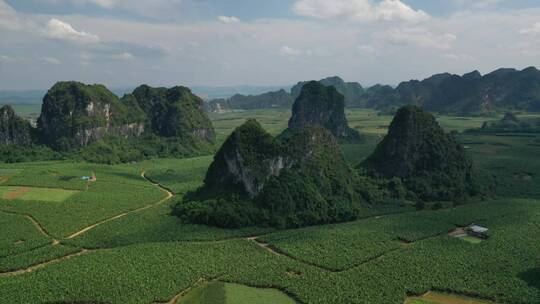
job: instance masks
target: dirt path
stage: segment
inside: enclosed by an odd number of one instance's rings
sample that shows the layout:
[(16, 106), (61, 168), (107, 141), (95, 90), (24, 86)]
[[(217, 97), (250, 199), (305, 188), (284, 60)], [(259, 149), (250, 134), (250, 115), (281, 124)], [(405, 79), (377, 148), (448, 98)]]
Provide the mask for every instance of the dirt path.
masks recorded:
[(155, 183), (148, 179), (145, 175), (145, 171), (141, 172), (141, 177), (153, 185), (157, 187), (162, 191), (166, 193), (166, 197), (156, 203), (151, 204), (137, 209), (122, 213), (113, 217), (106, 219), (89, 226), (74, 233), (68, 236), (67, 239), (72, 239), (81, 235), (96, 227), (101, 225), (115, 220), (126, 216), (130, 214), (138, 212), (154, 207), (163, 203), (167, 201), (173, 197), (173, 193), (168, 190), (159, 184)]
[(208, 282), (206, 279), (202, 278), (200, 278), (197, 282), (188, 288), (182, 291), (170, 300), (166, 302), (153, 302), (153, 304), (177, 304), (180, 299), (189, 293), (189, 292), (198, 287), (202, 284), (204, 284)]
[(292, 256), (288, 256), (281, 252), (275, 247), (270, 244), (260, 241), (258, 236), (254, 236), (256, 237), (251, 237), (245, 238), (249, 241), (251, 241), (253, 242), (260, 247), (265, 250), (275, 255), (280, 256), (286, 256), (286, 257), (294, 259)]
[(49, 233), (46, 230), (32, 215), (24, 213), (18, 213), (18, 212), (2, 210), (2, 212), (9, 214), (21, 216), (23, 216), (30, 220), (40, 233), (50, 238), (51, 238), (52, 245), (57, 245), (61, 242)]
[(82, 249), (82, 250), (76, 253), (71, 254), (55, 259), (34, 265), (27, 268), (9, 272), (0, 273), (0, 277), (7, 277), (21, 275), (23, 274), (32, 272), (39, 269), (44, 268), (53, 264), (59, 263), (63, 261), (68, 260), (74, 257), (81, 256), (95, 251), (96, 250), (92, 250)]

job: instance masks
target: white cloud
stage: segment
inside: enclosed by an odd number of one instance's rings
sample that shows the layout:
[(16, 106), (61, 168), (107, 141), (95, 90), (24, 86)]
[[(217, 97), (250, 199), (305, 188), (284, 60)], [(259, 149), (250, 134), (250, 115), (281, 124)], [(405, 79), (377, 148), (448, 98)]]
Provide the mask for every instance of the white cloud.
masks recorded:
[(78, 31), (74, 29), (71, 25), (55, 18), (52, 18), (48, 23), (45, 31), (45, 35), (50, 38), (80, 43), (96, 43), (100, 40), (98, 36), (93, 34), (82, 31)]
[(134, 58), (136, 57), (132, 54), (128, 52), (123, 52), (123, 53), (111, 56), (116, 59), (124, 60), (128, 61), (136, 59)]
[(99, 6), (107, 8), (112, 8), (116, 5), (117, 5), (119, 1), (115, 0), (88, 0), (84, 1), (84, 0), (80, 2), (88, 2), (93, 3)]
[(17, 57), (13, 56), (5, 55), (0, 54), (0, 63), (18, 63), (26, 61), (26, 59), (22, 57)]
[(373, 54), (377, 52), (376, 48), (370, 45), (361, 45), (357, 46), (357, 48), (360, 52), (371, 54)]
[(519, 32), (521, 34), (537, 35), (540, 34), (540, 22), (538, 22), (536, 23), (530, 27), (521, 29)]
[(293, 6), (293, 11), (298, 15), (323, 19), (346, 18), (351, 20), (367, 22), (383, 20), (388, 21), (395, 21), (418, 22), (429, 19), (429, 15), (425, 12), (421, 10), (416, 10), (407, 5), (400, 0), (384, 0), (376, 4), (369, 0), (297, 0)]
[(434, 34), (429, 29), (415, 27), (413, 28), (394, 28), (386, 30), (381, 36), (385, 41), (393, 44), (406, 45), (411, 45), (424, 48), (447, 49), (451, 48), (453, 41), (454, 43), (457, 39), (456, 35), (448, 33), (442, 34)]
[(43, 61), (50, 64), (54, 64), (56, 65), (61, 64), (61, 61), (59, 59), (52, 57), (45, 57), (44, 56)]
[(298, 49), (292, 48), (288, 46), (282, 46), (279, 50), (279, 54), (283, 56), (297, 56), (302, 54), (302, 51)]
[(220, 22), (227, 23), (239, 23), (240, 21), (240, 19), (234, 16), (219, 16), (218, 19)]
[(476, 58), (468, 54), (463, 54), (445, 53), (447, 54), (443, 54), (443, 58), (444, 58), (455, 61), (472, 61), (476, 60)]

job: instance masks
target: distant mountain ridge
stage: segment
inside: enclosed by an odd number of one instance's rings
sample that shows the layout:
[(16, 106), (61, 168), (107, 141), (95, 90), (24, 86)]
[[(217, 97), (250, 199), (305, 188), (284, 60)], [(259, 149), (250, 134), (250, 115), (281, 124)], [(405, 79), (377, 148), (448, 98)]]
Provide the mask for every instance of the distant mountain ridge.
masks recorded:
[[(446, 73), (436, 74), (423, 80), (412, 80), (401, 82), (396, 88), (386, 85), (376, 85), (365, 89), (357, 82), (346, 82), (335, 75), (318, 81), (327, 86), (334, 86), (338, 92), (345, 96), (346, 108), (372, 108), (393, 114), (400, 107), (406, 105), (418, 105), (429, 111), (457, 115), (487, 115), (495, 113), (518, 110), (525, 111), (540, 111), (540, 71), (533, 67), (520, 70), (508, 68), (501, 68), (485, 75), (475, 71), (461, 75)], [(298, 96), (301, 89), (307, 82), (300, 82), (287, 93), (283, 90), (259, 95), (236, 95), (231, 98), (211, 101), (207, 104), (207, 110), (214, 112), (223, 112), (233, 110), (243, 110), (273, 108), (289, 108)]]
[[(207, 110), (211, 112), (220, 113), (235, 110), (246, 110), (276, 108), (290, 108), (299, 96), (302, 89), (309, 81), (300, 82), (293, 86), (289, 92), (283, 89), (257, 95), (245, 95), (237, 94), (227, 99), (218, 99), (212, 100), (207, 103)], [(326, 86), (334, 86), (345, 98), (346, 107), (355, 107), (360, 106), (361, 97), (364, 92), (363, 88), (359, 83), (353, 82), (346, 82), (338, 76), (334, 76), (319, 80), (320, 83)]]

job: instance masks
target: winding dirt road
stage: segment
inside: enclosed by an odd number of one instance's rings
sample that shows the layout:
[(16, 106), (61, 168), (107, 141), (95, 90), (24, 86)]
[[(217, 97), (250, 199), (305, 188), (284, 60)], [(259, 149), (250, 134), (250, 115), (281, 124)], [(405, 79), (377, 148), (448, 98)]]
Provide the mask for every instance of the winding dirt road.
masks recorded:
[(167, 189), (162, 186), (158, 183), (154, 183), (145, 176), (145, 171), (141, 172), (141, 177), (153, 185), (157, 187), (162, 191), (166, 193), (166, 197), (156, 203), (151, 204), (143, 207), (126, 212), (120, 214), (110, 218), (101, 221), (80, 230), (68, 236), (66, 239), (72, 239), (81, 235), (101, 225), (115, 220), (126, 216), (130, 214), (142, 211), (159, 205), (167, 201), (172, 198), (174, 194)]

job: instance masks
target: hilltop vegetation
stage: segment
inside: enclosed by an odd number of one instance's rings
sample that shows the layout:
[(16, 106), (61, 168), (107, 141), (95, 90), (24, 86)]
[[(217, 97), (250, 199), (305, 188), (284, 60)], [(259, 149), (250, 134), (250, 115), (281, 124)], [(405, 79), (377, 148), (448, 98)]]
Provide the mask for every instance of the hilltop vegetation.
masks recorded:
[(498, 121), (494, 121), (484, 122), (481, 128), (475, 129), (470, 129), (466, 131), (470, 133), (474, 132), (485, 133), (540, 133), (540, 119), (535, 117), (531, 118), (518, 118), (513, 112), (508, 112), (502, 119)]
[(44, 97), (41, 113), (37, 121), (37, 129), (32, 128), (8, 108), (4, 109), (2, 121), (5, 131), (0, 134), (0, 140), (4, 143), (0, 148), (5, 161), (19, 161), (15, 156), (22, 146), (27, 146), (25, 150), (31, 149), (32, 153), (23, 153), (24, 159), (81, 158), (90, 161), (104, 163), (113, 163), (133, 161), (156, 157), (178, 156), (182, 157), (210, 153), (213, 149), (215, 134), (211, 122), (203, 111), (203, 101), (184, 87), (175, 87), (170, 89), (142, 86), (120, 99), (102, 85), (87, 85), (76, 82), (59, 82), (52, 87)]
[(205, 177), (204, 186), (176, 205), (174, 213), (188, 221), (222, 227), (241, 227), (257, 225), (283, 227), (294, 227), (355, 219), (359, 214), (363, 198), (356, 188), (357, 178), (343, 158), (337, 142), (329, 132), (321, 127), (307, 127), (286, 137), (275, 138), (265, 132), (255, 120), (249, 120), (234, 131), (216, 155)]
[(304, 85), (292, 108), (292, 116), (289, 122), (289, 130), (293, 131), (300, 130), (309, 126), (321, 126), (328, 130), (337, 138), (344, 141), (361, 141), (362, 139), (359, 133), (355, 130), (349, 127), (345, 114), (345, 105), (344, 96), (339, 93), (333, 86), (326, 86), (315, 80)]
[(446, 134), (436, 121), (433, 115), (415, 106), (405, 106), (398, 111), (390, 126), (388, 134), (376, 148), (374, 152), (361, 166), (377, 176), (388, 178), (398, 177), (411, 192), (411, 196), (430, 201), (439, 200), (451, 201), (462, 199), (470, 195), (474, 195), (476, 191), (473, 180), (472, 162), (466, 155), (462, 145), (458, 143), (452, 134)]
[[(291, 88), (290, 92), (282, 90), (256, 95), (244, 96), (246, 95), (237, 94), (227, 99), (216, 99), (212, 100), (207, 103), (207, 110), (211, 112), (221, 113), (236, 110), (270, 109), (271, 108), (290, 108), (294, 102), (300, 95), (303, 88), (309, 81), (300, 82)], [(335, 76), (319, 80), (320, 83), (326, 86), (333, 86), (338, 92), (344, 96), (345, 104), (349, 107), (358, 107), (362, 106), (361, 101), (361, 97), (364, 91), (361, 85), (355, 82), (345, 82), (340, 77)]]
[[(359, 83), (355, 82), (346, 82), (338, 76), (334, 76), (318, 80), (319, 83), (325, 86), (331, 86), (335, 88), (338, 92), (344, 96), (345, 106), (350, 107), (362, 107), (361, 98), (365, 91), (363, 87)], [(291, 97), (294, 99), (298, 98), (301, 94), (304, 86), (311, 82), (307, 81), (305, 82), (300, 82), (291, 88)]]
[[(202, 187), (188, 195), (177, 203), (173, 213), (186, 221), (223, 227), (271, 226), (280, 228), (297, 227), (354, 220), (359, 217), (390, 210), (396, 211), (405, 206), (404, 201), (415, 201), (422, 205), (424, 201), (450, 201), (459, 202), (480, 192), (474, 181), (472, 162), (465, 154), (464, 149), (451, 134), (446, 134), (432, 115), (417, 107), (407, 106), (399, 110), (390, 127), (389, 133), (366, 160), (354, 171), (345, 160), (341, 150), (331, 131), (336, 129), (324, 124), (334, 119), (313, 122), (305, 118), (310, 114), (319, 119), (336, 114), (330, 104), (336, 104), (336, 100), (327, 97), (339, 95), (333, 88), (313, 82), (306, 85), (297, 101), (307, 100), (305, 112), (297, 113), (297, 103), (293, 110), (293, 122), (296, 114), (309, 123), (299, 124), (289, 123), (289, 128), (276, 138), (267, 133), (255, 120), (249, 120), (235, 130), (219, 150), (208, 170)], [(343, 106), (343, 100), (339, 98), (337, 104)]]
[(17, 116), (11, 106), (7, 105), (0, 108), (0, 139), (2, 145), (14, 145), (27, 146), (31, 145), (32, 141), (32, 130), (31, 126), (29, 122)]

